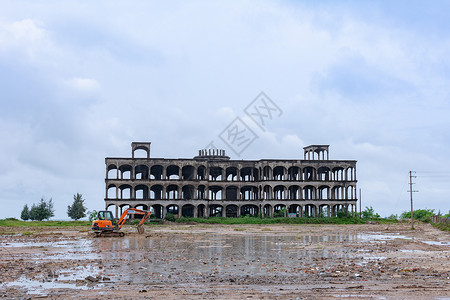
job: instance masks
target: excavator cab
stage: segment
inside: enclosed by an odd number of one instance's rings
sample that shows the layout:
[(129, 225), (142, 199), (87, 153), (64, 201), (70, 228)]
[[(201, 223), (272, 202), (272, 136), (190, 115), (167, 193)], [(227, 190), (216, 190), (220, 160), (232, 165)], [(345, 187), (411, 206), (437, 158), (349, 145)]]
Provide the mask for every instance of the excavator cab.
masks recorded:
[(113, 224), (114, 222), (114, 218), (112, 212), (108, 211), (99, 211), (98, 214), (98, 218), (96, 219), (101, 220), (108, 220), (112, 222)]
[(111, 211), (99, 211), (97, 215), (97, 220), (94, 220), (92, 224), (92, 230), (98, 235), (99, 235), (104, 232), (110, 232), (117, 231), (118, 229), (112, 213)]

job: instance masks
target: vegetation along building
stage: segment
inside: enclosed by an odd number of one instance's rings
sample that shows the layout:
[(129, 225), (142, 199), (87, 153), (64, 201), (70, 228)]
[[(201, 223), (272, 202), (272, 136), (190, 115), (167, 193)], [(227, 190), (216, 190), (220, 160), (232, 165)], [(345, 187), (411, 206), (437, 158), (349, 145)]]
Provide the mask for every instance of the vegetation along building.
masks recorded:
[[(290, 160), (284, 159), (232, 160), (226, 155), (224, 150), (214, 149), (200, 150), (197, 157), (186, 159), (150, 158), (150, 142), (132, 142), (132, 156), (127, 158), (106, 157), (106, 187), (105, 204), (107, 209), (112, 209), (118, 217), (127, 206), (152, 211), (157, 218), (164, 218), (168, 212), (178, 217), (210, 217), (214, 216), (235, 217), (246, 215), (269, 217), (283, 215), (291, 217), (324, 216), (335, 216), (340, 212), (356, 212), (356, 160), (329, 160), (329, 145), (313, 145), (304, 147), (304, 159)], [(137, 150), (140, 157), (134, 157)]]

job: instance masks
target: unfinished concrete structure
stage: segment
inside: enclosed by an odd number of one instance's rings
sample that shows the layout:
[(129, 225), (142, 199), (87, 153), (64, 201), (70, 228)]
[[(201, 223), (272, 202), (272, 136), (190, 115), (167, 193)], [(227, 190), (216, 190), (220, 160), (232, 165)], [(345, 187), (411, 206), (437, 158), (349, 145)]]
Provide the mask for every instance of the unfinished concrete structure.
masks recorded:
[[(304, 147), (304, 160), (269, 159), (253, 160), (232, 160), (226, 155), (224, 150), (212, 149), (199, 150), (198, 156), (190, 159), (178, 159), (150, 158), (150, 142), (132, 142), (132, 158), (106, 158), (106, 187), (105, 204), (107, 209), (114, 208), (116, 216), (120, 216), (121, 212), (128, 207), (140, 208), (146, 210), (151, 209), (157, 218), (164, 218), (168, 212), (176, 216), (199, 217), (221, 216), (226, 217), (238, 217), (242, 215), (259, 215), (268, 218), (281, 213), (291, 217), (322, 216), (335, 216), (339, 211), (356, 212), (356, 160), (329, 160), (329, 145), (313, 145)], [(135, 151), (141, 151), (145, 154), (135, 157)]]

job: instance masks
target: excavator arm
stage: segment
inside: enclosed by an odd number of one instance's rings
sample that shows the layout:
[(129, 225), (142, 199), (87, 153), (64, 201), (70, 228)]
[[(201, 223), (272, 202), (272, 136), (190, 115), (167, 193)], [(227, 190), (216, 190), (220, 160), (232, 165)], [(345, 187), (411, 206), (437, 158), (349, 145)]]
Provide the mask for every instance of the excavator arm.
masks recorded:
[(134, 208), (129, 208), (123, 212), (117, 224), (117, 225), (120, 230), (122, 226), (125, 222), (128, 216), (134, 214), (143, 215), (143, 217), (139, 223), (137, 227), (137, 230), (140, 235), (144, 232), (144, 228), (142, 226), (149, 217), (150, 217), (151, 213), (150, 211), (146, 211)]

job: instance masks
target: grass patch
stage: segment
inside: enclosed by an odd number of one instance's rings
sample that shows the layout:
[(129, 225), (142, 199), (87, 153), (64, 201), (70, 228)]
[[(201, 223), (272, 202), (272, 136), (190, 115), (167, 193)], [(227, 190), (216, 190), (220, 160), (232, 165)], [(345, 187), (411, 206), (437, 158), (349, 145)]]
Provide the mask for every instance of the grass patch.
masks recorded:
[(83, 226), (91, 226), (92, 222), (88, 221), (22, 221), (14, 219), (3, 219), (1, 220), (0, 221), (0, 226), (15, 227), (62, 227)]
[(238, 228), (234, 228), (234, 231), (245, 231), (245, 228), (244, 228), (236, 227)]
[(433, 223), (432, 225), (437, 228), (443, 231), (450, 231), (450, 223), (438, 222), (440, 223)]
[(35, 233), (28, 231), (26, 231), (22, 233), (22, 236), (27, 236), (32, 235)]

